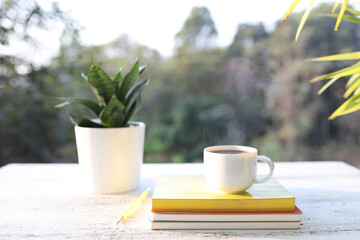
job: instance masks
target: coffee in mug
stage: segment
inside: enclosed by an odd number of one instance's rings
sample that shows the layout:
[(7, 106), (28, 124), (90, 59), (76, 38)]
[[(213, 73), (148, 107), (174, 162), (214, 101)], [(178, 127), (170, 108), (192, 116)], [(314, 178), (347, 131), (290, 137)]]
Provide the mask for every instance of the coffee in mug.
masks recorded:
[(230, 154), (233, 154), (244, 153), (247, 151), (237, 150), (215, 150), (217, 151), (210, 151), (213, 153)]
[[(258, 152), (256, 148), (244, 146), (230, 145), (225, 145), (221, 146), (215, 146), (204, 148), (204, 168), (206, 181), (212, 188), (225, 193), (234, 193), (244, 191), (249, 188), (254, 184), (260, 184), (269, 180), (273, 173), (274, 165), (271, 159), (265, 156), (258, 156)], [(257, 178), (257, 161), (262, 161), (268, 164), (270, 171), (267, 177), (260, 179)]]

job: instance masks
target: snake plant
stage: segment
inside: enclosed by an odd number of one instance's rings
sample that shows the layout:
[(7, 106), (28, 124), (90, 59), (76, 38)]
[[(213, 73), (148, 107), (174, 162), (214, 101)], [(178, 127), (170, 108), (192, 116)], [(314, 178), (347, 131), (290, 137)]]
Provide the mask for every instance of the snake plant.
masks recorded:
[(140, 66), (137, 60), (130, 71), (123, 77), (121, 71), (121, 70), (111, 79), (99, 66), (93, 65), (90, 69), (88, 75), (82, 74), (82, 76), (89, 85), (98, 99), (98, 103), (86, 99), (62, 97), (58, 99), (65, 101), (64, 102), (55, 106), (59, 108), (74, 103), (80, 104), (87, 107), (98, 116), (100, 120), (98, 123), (87, 118), (79, 118), (69, 113), (70, 120), (76, 125), (82, 127), (103, 128), (126, 127), (130, 119), (140, 107), (141, 95), (142, 89), (148, 85), (149, 81), (148, 78), (141, 82), (138, 82), (141, 73), (145, 70), (146, 66)]

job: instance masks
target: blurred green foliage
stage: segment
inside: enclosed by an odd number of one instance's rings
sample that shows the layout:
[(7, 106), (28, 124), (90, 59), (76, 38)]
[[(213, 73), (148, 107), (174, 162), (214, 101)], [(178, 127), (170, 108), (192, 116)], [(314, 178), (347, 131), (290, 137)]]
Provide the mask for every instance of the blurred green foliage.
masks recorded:
[[(65, 23), (59, 55), (47, 66), (34, 67), (32, 63), (9, 55), (0, 54), (0, 165), (12, 162), (77, 162), (73, 127), (64, 110), (54, 109), (55, 96), (92, 98), (81, 76), (94, 63), (105, 67), (105, 71), (113, 76), (120, 66), (130, 67), (137, 58), (149, 65), (147, 71), (152, 81), (143, 94), (142, 107), (135, 120), (146, 122), (147, 128), (145, 150), (145, 162), (202, 162), (202, 149), (208, 145), (227, 144), (238, 144), (258, 147), (261, 153), (269, 156), (276, 161), (339, 160), (359, 165), (360, 130), (358, 126), (359, 117), (357, 113), (331, 121), (326, 119), (342, 102), (342, 88), (345, 83), (340, 80), (320, 97), (316, 95), (322, 84), (310, 84), (308, 80), (320, 74), (334, 70), (342, 63), (330, 62), (319, 64), (308, 63), (303, 59), (359, 49), (360, 37), (358, 26), (344, 22), (336, 36), (331, 33), (335, 20), (311, 17), (308, 26), (304, 28), (298, 43), (294, 43), (294, 31), (302, 15), (295, 15), (284, 25), (277, 24), (270, 33), (260, 24), (240, 24), (233, 41), (228, 47), (217, 47), (214, 43), (217, 32), (209, 11), (205, 8), (194, 8), (183, 27), (175, 37), (176, 47), (174, 57), (163, 58), (157, 51), (133, 42), (128, 36), (123, 35), (109, 44), (98, 46), (84, 46), (78, 38), (78, 33), (81, 29), (64, 14), (56, 10), (36, 15), (45, 25), (50, 19)], [(36, 3), (28, 0), (24, 6), (14, 1), (2, 1), (0, 20), (0, 26), (4, 27), (3, 23), (13, 8), (24, 16), (28, 16), (39, 7)], [(5, 31), (1, 30), (1, 47), (7, 47), (9, 35), (19, 33), (7, 26)], [(70, 112), (95, 116), (75, 106)], [(20, 31), (19, 40), (31, 44), (25, 33)], [(17, 23), (25, 27), (32, 21)]]

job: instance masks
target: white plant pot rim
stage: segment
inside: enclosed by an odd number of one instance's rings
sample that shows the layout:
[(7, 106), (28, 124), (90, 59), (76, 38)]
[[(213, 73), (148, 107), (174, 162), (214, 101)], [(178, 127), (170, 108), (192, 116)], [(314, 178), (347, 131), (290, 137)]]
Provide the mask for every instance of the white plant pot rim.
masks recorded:
[[(130, 126), (122, 127), (118, 127), (110, 128), (106, 127), (102, 128), (88, 127), (75, 126), (75, 128), (89, 129), (93, 129), (95, 131), (107, 131), (117, 129), (126, 129), (135, 127), (136, 128), (141, 127), (145, 127), (145, 123), (136, 121), (130, 121), (129, 120), (128, 125), (132, 125)], [(90, 119), (93, 121), (97, 123), (100, 123), (100, 120), (98, 119)]]

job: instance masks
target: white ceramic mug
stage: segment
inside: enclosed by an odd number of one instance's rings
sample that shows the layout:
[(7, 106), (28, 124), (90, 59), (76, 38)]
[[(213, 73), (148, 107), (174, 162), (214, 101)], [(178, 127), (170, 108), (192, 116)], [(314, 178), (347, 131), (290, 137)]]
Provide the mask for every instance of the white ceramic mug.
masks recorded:
[[(267, 181), (273, 176), (274, 165), (271, 159), (265, 156), (258, 156), (258, 152), (256, 148), (244, 146), (228, 145), (221, 146), (215, 146), (204, 148), (204, 168), (206, 181), (212, 188), (225, 193), (234, 193), (243, 191), (249, 188), (254, 184), (259, 184)], [(259, 179), (257, 177), (257, 161), (262, 161), (268, 164), (270, 169), (269, 173), (265, 178)]]

